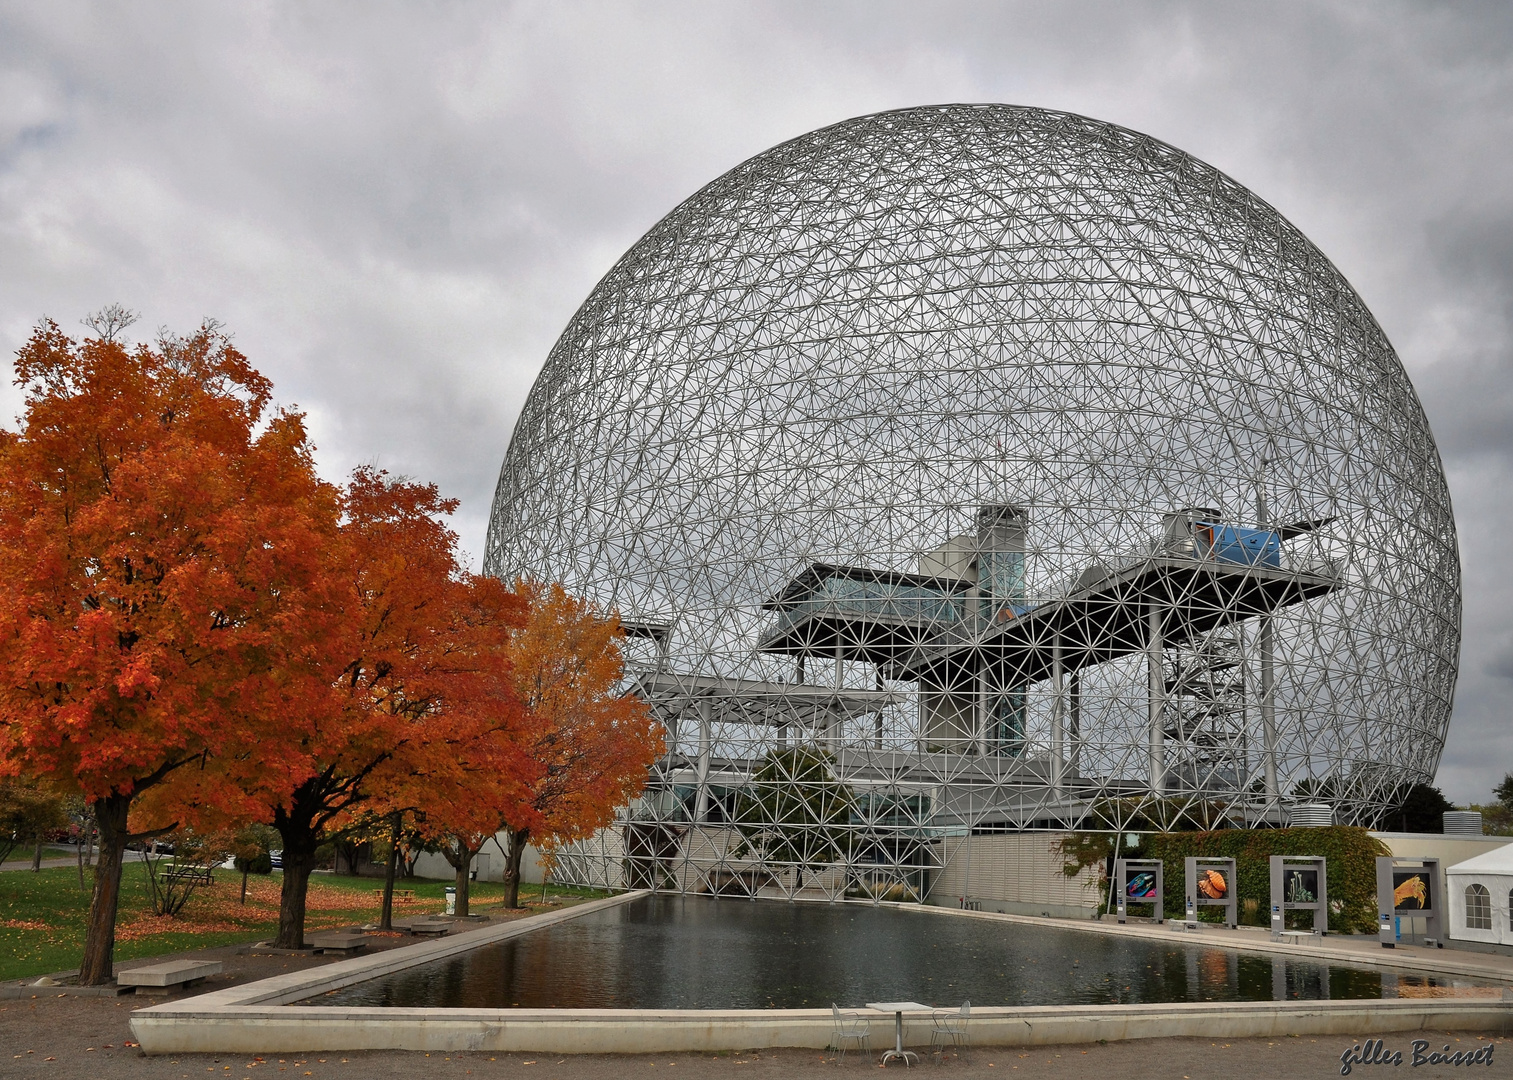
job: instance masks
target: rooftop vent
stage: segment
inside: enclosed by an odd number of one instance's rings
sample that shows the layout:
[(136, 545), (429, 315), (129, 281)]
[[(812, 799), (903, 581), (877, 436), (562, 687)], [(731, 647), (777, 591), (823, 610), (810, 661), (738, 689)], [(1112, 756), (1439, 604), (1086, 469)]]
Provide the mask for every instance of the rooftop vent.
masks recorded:
[(1292, 827), (1327, 827), (1334, 824), (1333, 813), (1333, 808), (1329, 805), (1318, 803), (1299, 804), (1290, 810), (1290, 823)]
[(1468, 835), (1479, 836), (1483, 835), (1482, 814), (1475, 811), (1451, 811), (1443, 813), (1443, 833), (1449, 835)]

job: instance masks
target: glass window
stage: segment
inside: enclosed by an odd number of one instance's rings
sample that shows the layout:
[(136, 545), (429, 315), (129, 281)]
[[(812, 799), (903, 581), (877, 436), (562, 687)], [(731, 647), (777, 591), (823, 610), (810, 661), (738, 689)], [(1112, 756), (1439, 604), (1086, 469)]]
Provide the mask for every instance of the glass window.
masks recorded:
[(832, 612), (853, 617), (872, 615), (903, 619), (958, 623), (963, 617), (963, 601), (961, 597), (930, 587), (882, 582), (861, 581), (839, 575), (824, 577), (808, 598), (794, 603), (784, 617), (788, 625), (810, 615)]
[(1025, 712), (1026, 694), (1022, 689), (996, 695), (992, 700), (989, 734), (989, 752), (1002, 756), (1020, 756), (1025, 750)]
[(1468, 929), (1490, 930), (1492, 926), (1490, 894), (1487, 888), (1480, 884), (1472, 884), (1466, 888), (1466, 924)]

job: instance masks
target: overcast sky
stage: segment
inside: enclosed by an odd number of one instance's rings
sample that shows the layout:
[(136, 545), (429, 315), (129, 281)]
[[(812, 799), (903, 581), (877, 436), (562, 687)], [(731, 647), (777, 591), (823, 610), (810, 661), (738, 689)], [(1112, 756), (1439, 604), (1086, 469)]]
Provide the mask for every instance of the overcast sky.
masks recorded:
[[(435, 482), (463, 502), (457, 526), (476, 565), (494, 481), (518, 410), (552, 342), (599, 277), (657, 219), (717, 174), (778, 142), (850, 116), (930, 102), (1006, 102), (1074, 111), (1155, 135), (1222, 169), (1277, 207), (1341, 267), (1386, 329), (1420, 391), (1450, 476), (1465, 570), (1465, 637), (1455, 715), (1438, 782), (1455, 802), (1480, 801), (1513, 762), (1508, 700), (1513, 679), (1513, 153), (1513, 4), (1351, 4), (792, 3), (586, 4), (0, 3), (0, 353), (6, 364), (43, 314), (78, 333), (80, 318), (114, 300), (143, 313), (135, 334), (191, 330), (206, 315), (222, 320), (287, 403), (308, 411), (323, 473), (335, 481), (362, 461)], [(0, 418), (19, 411), (6, 372)]]

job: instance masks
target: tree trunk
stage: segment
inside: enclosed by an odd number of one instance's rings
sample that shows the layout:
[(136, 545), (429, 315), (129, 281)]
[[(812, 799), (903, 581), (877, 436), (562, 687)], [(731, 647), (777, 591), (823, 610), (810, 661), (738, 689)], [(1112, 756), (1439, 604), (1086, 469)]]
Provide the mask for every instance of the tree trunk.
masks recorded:
[(283, 878), (280, 909), (279, 930), (275, 946), (286, 949), (301, 949), (305, 947), (303, 937), (309, 876), (315, 867), (314, 845), (310, 844), (307, 850), (292, 851), (286, 836), (283, 857)]
[(474, 853), (460, 836), (456, 840), (458, 847), (458, 857), (455, 861), (456, 881), (455, 914), (460, 917), (469, 916), (469, 893), (470, 871)]
[(249, 870), (244, 868), (242, 873), (241, 894), (241, 898), (240, 902), (244, 907), (246, 902), (247, 888)]
[(43, 833), (39, 830), (36, 837), (31, 869), (34, 872), (40, 872), (44, 843)]
[(520, 870), (523, 853), (530, 835), (528, 829), (508, 830), (510, 841), (504, 874), (506, 889), (506, 907), (512, 909), (520, 908), (519, 900)]
[(275, 947), (287, 949), (302, 949), (309, 876), (314, 869), (318, 835), (313, 823), (313, 815), (292, 816), (281, 806), (275, 811), (274, 826), (280, 834), (283, 844), (283, 875), (278, 932)]
[(91, 805), (100, 833), (100, 848), (78, 982), (85, 986), (105, 985), (113, 980), (113, 946), (125, 847), (128, 837), (127, 821), (132, 795), (112, 794)]
[(391, 831), (391, 842), (389, 855), (386, 861), (385, 881), (381, 908), (380, 929), (384, 931), (392, 931), (393, 897), (400, 846), (398, 826), (396, 822)]

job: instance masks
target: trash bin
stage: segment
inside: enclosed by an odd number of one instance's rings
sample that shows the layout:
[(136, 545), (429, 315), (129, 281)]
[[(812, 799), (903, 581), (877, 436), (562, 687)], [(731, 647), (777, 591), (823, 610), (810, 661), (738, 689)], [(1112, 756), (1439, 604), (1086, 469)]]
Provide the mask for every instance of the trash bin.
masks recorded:
[(456, 890), (455, 886), (447, 886), (444, 891), (445, 893), (445, 915), (456, 915)]

